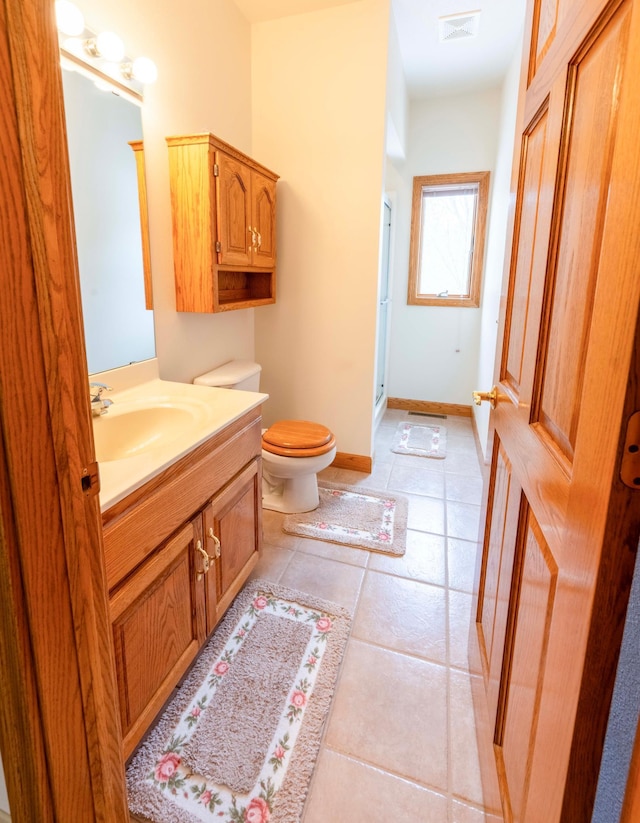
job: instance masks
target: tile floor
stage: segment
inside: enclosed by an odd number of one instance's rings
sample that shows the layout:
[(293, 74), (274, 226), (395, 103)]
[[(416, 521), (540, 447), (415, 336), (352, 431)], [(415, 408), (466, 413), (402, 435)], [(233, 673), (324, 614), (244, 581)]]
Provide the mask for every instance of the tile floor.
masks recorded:
[[(467, 650), (482, 487), (481, 474), (470, 420), (452, 416), (441, 422), (447, 429), (447, 457), (442, 460), (395, 454), (389, 451), (398, 422), (407, 418), (407, 412), (388, 410), (378, 429), (372, 475), (330, 468), (321, 474), (321, 479), (402, 493), (409, 498), (408, 540), (405, 556), (398, 558), (285, 534), (281, 529), (282, 515), (264, 510), (264, 554), (254, 574), (353, 608), (354, 620), (303, 817), (303, 823), (380, 823), (388, 821), (424, 823), (473, 823), (498, 818), (485, 814), (472, 702)], [(415, 423), (437, 422), (427, 418), (410, 416)]]

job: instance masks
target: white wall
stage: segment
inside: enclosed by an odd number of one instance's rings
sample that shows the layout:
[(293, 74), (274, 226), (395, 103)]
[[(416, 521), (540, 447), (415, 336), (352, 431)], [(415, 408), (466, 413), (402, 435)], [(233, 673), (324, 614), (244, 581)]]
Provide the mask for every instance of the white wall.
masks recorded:
[[(494, 369), (501, 291), (505, 259), (505, 243), (510, 201), (510, 191), (521, 60), (521, 44), (516, 50), (502, 88), (499, 138), (491, 201), (491, 221), (489, 227), (482, 304), (477, 376), (474, 383), (478, 390), (487, 391), (493, 386), (495, 378)], [(475, 421), (481, 446), (486, 459), (490, 406), (484, 402), (480, 407), (474, 407)]]
[(387, 69), (386, 107), (387, 105), (385, 150), (387, 157), (392, 158), (399, 162), (404, 162), (406, 155), (406, 147), (409, 111), (409, 101), (404, 74), (398, 36), (395, 21), (391, 14), (389, 36), (389, 47)]
[(351, 4), (254, 25), (252, 34), (253, 80), (253, 156), (281, 175), (278, 190), (278, 303), (256, 311), (256, 359), (263, 364), (263, 389), (272, 395), (264, 410), (266, 423), (285, 416), (319, 421), (335, 431), (338, 451), (362, 455), (371, 455), (380, 223), (384, 153), (386, 64), (389, 26), (389, 0), (365, 0)]
[(158, 5), (157, 0), (108, 0), (77, 0), (91, 28), (113, 28), (121, 35), (130, 56), (147, 55), (157, 63), (159, 75), (157, 83), (146, 88), (143, 121), (148, 196), (157, 351), (161, 378), (188, 382), (198, 374), (235, 357), (254, 358), (254, 310), (243, 310), (216, 315), (176, 313), (173, 268), (168, 162), (166, 136), (210, 131), (242, 150), (251, 154), (251, 27), (231, 0), (184, 0), (172, 11), (167, 4)]
[(413, 101), (410, 107), (406, 163), (400, 167), (394, 160), (393, 167), (403, 183), (398, 193), (396, 254), (394, 259), (395, 277), (390, 359), (389, 396), (411, 399), (470, 405), (477, 375), (477, 362), (481, 309), (407, 306), (408, 263), (411, 210), (411, 188), (413, 176), (445, 173), (490, 170), (493, 178), (500, 116), (500, 90), (489, 90), (472, 94)]

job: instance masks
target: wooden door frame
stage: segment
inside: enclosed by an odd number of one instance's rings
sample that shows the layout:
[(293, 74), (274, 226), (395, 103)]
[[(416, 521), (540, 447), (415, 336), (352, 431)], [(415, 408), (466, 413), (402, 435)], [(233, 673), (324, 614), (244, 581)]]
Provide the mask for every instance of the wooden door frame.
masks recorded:
[(0, 270), (3, 281), (0, 310), (0, 594), (3, 606), (0, 618), (1, 689), (0, 742), (12, 816), (15, 821), (122, 821), (128, 818), (98, 497), (83, 487), (83, 479), (95, 459), (88, 395), (87, 375), (54, 8), (52, 0), (0, 0), (0, 109), (3, 174), (0, 184)]

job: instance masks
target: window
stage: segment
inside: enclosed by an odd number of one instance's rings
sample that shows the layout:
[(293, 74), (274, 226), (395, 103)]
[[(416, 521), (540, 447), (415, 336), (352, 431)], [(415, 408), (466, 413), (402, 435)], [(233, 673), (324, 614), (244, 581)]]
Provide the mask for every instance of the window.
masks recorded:
[(413, 177), (413, 194), (410, 251), (408, 305), (417, 305), (479, 307), (489, 183), (489, 171), (446, 175)]

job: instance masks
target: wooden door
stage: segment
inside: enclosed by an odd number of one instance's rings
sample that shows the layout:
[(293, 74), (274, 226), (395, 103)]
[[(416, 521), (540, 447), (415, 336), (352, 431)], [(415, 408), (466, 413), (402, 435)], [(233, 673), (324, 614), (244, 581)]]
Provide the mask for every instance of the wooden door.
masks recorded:
[(79, 293), (79, 281), (73, 231), (57, 34), (50, 0), (1, 0), (0, 11), (0, 117), (1, 124), (0, 223), (0, 529), (0, 744), (13, 821), (119, 823), (127, 819), (126, 793), (109, 622), (97, 487), (92, 465), (95, 460), (87, 386), (87, 374)]
[[(262, 518), (261, 478), (258, 458), (252, 462), (214, 498), (205, 511), (204, 520), (207, 551), (211, 557), (218, 554), (212, 534), (219, 540), (219, 557), (216, 561), (216, 612), (212, 610), (213, 598), (208, 601), (207, 630), (211, 630), (222, 616), (242, 586), (258, 559), (262, 538)], [(213, 577), (210, 572), (207, 585), (208, 596), (212, 593)]]
[(492, 460), (486, 500), (487, 518), (477, 585), (477, 629), (505, 819), (530, 823), (576, 823), (590, 820), (638, 536), (640, 466), (627, 466), (631, 488), (620, 479), (621, 461), (633, 456), (635, 436), (625, 451), (626, 422), (640, 406), (638, 347), (640, 231), (640, 105), (640, 1), (530, 0), (527, 21), (529, 55), (524, 64), (516, 152), (513, 239), (501, 319), (502, 347), (497, 363), (498, 404), (492, 416)]
[(218, 168), (218, 175), (216, 179), (217, 237), (220, 244), (218, 255), (218, 264), (250, 266), (252, 253), (251, 208), (251, 171), (246, 165), (221, 151), (217, 151), (215, 155)]
[(148, 560), (111, 598), (111, 607), (118, 687), (124, 740), (124, 755), (128, 757), (196, 655), (205, 638), (205, 629), (201, 518), (197, 517), (185, 526)]
[(251, 225), (256, 229), (256, 243), (253, 248), (253, 265), (267, 268), (276, 266), (276, 234), (275, 230), (276, 220), (276, 182), (260, 173), (253, 170), (251, 177), (252, 183), (251, 199), (252, 203), (252, 220)]

